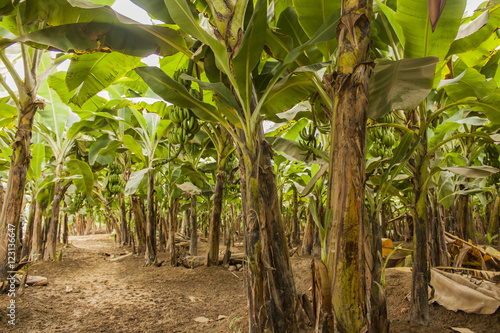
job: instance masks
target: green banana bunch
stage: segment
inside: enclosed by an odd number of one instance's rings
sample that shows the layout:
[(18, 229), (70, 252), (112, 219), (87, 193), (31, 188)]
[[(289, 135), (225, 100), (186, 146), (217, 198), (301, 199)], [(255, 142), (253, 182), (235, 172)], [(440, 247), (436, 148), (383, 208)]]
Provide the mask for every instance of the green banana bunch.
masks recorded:
[(331, 128), (330, 124), (328, 123), (323, 125), (318, 123), (317, 126), (318, 131), (322, 134), (328, 134), (330, 132)]
[(118, 184), (120, 181), (120, 176), (117, 174), (111, 174), (108, 178), (108, 182), (111, 184)]
[(384, 116), (384, 117), (379, 120), (380, 123), (392, 123), (394, 122), (394, 118), (392, 114), (389, 113)]
[(173, 77), (174, 80), (180, 83), (186, 87), (187, 87), (190, 85), (190, 81), (188, 80), (182, 79), (180, 76), (183, 74), (187, 74), (187, 69), (181, 69), (175, 71)]
[(203, 99), (202, 98), (202, 97), (199, 90), (194, 89), (190, 89), (190, 94), (195, 98), (199, 100)]
[(169, 114), (169, 117), (171, 121), (177, 124), (183, 123), (182, 122), (182, 121), (190, 116), (189, 112), (187, 109), (181, 108), (177, 106), (174, 106)]
[[(368, 129), (367, 137), (373, 143), (369, 151), (370, 155), (374, 157), (379, 157), (383, 158), (389, 156), (391, 153), (392, 148), (395, 143), (394, 130), (392, 127), (386, 126), (376, 126)], [(389, 114), (380, 119), (380, 123), (393, 123), (395, 119), (391, 114)]]
[(182, 127), (186, 129), (188, 132), (188, 133), (193, 135), (193, 136), (200, 130), (200, 126), (196, 118), (192, 116), (191, 116), (188, 118), (184, 119), (182, 123)]
[(118, 175), (123, 173), (123, 168), (121, 164), (115, 161), (113, 161), (109, 166), (110, 174), (118, 174)]
[(304, 141), (310, 142), (314, 140), (315, 140), (315, 130), (312, 125), (310, 123), (308, 127), (304, 127), (299, 133), (300, 138)]
[(389, 131), (382, 139), (382, 141), (385, 147), (388, 148), (392, 148), (393, 144), (394, 146), (395, 140), (393, 134)]
[(383, 145), (382, 146), (379, 142), (375, 142), (370, 149), (369, 152), (373, 157), (384, 157), (385, 153), (385, 149)]
[(183, 144), (187, 143), (192, 136), (190, 136), (190, 133), (185, 128), (181, 127), (175, 127), (167, 134), (167, 138), (170, 143), (175, 145), (179, 144)]
[(110, 188), (110, 192), (113, 194), (119, 194), (123, 193), (123, 189), (122, 186), (121, 186), (117, 184), (118, 185), (114, 185)]
[(117, 194), (123, 193), (123, 189), (125, 184), (124, 180), (120, 176), (123, 172), (123, 168), (121, 164), (117, 161), (113, 161), (109, 166), (109, 171), (107, 181), (106, 191), (105, 193), (107, 197), (111, 197)]

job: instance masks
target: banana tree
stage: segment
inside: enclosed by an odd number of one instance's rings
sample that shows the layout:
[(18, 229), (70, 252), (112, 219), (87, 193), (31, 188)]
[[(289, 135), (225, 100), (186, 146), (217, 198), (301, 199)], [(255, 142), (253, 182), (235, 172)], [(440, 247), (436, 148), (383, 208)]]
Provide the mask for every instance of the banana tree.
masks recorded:
[(129, 195), (133, 194), (144, 177), (147, 175), (147, 205), (146, 228), (146, 241), (145, 266), (149, 266), (156, 263), (157, 246), (156, 245), (156, 222), (154, 214), (154, 193), (155, 183), (154, 172), (155, 156), (157, 149), (170, 122), (167, 120), (162, 120), (160, 116), (156, 114), (145, 112), (141, 113), (133, 108), (129, 108), (137, 122), (138, 128), (132, 123), (128, 123), (127, 133), (131, 132), (123, 137), (123, 142), (140, 162), (144, 168), (131, 174), (124, 194)]
[[(279, 207), (270, 207), (258, 209), (258, 185), (271, 184), (271, 197), (273, 193), (273, 183), (265, 180), (258, 182), (259, 160), (263, 160), (260, 170), (269, 170), (270, 158), (260, 159), (262, 149), (268, 155), (270, 150), (261, 145), (263, 138), (260, 117), (260, 109), (267, 108), (272, 110), (272, 104), (264, 105), (267, 96), (279, 96), (280, 90), (271, 91), (288, 67), (306, 47), (298, 48), (296, 54), (291, 56), (286, 64), (280, 67), (263, 93), (258, 96), (252, 90), (251, 72), (257, 64), (263, 49), (264, 36), (268, 30), (265, 21), (266, 7), (259, 1), (245, 37), (239, 36), (245, 40), (238, 52), (234, 48), (238, 30), (243, 27), (245, 9), (253, 7), (253, 2), (247, 1), (227, 11), (237, 13), (237, 24), (232, 24), (230, 29), (225, 28), (228, 22), (228, 16), (213, 15), (212, 20), (216, 21), (217, 31), (225, 35), (219, 42), (208, 34), (195, 22), (187, 3), (180, 1), (167, 3), (168, 16), (186, 32), (210, 47), (208, 58), (213, 59), (208, 62), (213, 78), (222, 77), (217, 72), (222, 68), (224, 80), (228, 79), (235, 92), (235, 97), (226, 86), (217, 83), (208, 90), (216, 88), (224, 103), (217, 102), (224, 115), (230, 119), (232, 126), (212, 106), (205, 110), (206, 104), (201, 104), (194, 98), (186, 97), (182, 88), (176, 96), (182, 103), (176, 103), (175, 98), (164, 98), (183, 107), (190, 108), (202, 118), (221, 123), (231, 135), (240, 148), (246, 167), (241, 168), (249, 185), (243, 192), (248, 191), (248, 204), (252, 206), (246, 212), (253, 218), (248, 225), (252, 226), (253, 242), (248, 242), (253, 272), (253, 289), (255, 296), (250, 298), (258, 301), (253, 308), (255, 313), (252, 317), (257, 326), (251, 325), (259, 330), (265, 317), (258, 314), (264, 297), (262, 286), (262, 266), (253, 264), (260, 258), (260, 250), (258, 233), (259, 227), (256, 217), (262, 212), (260, 220), (264, 224), (270, 222), (264, 230), (268, 231), (267, 235), (262, 235), (265, 252), (264, 259), (270, 263), (267, 267), (280, 266), (267, 271), (266, 277), (273, 280), (278, 289), (286, 291), (275, 300), (271, 300), (271, 305), (284, 302), (288, 304), (269, 308), (269, 317), (274, 325), (290, 325), (294, 328), (296, 320), (290, 309), (297, 308), (298, 301), (292, 279), (286, 246), (277, 245), (283, 242), (280, 217), (265, 218), (265, 211), (279, 213)], [(98, 49), (98, 44), (89, 37), (97, 33), (103, 37), (127, 31), (139, 39), (141, 46), (134, 49), (128, 44), (121, 48), (118, 40), (108, 39), (106, 43), (109, 48), (136, 55), (145, 52), (153, 53), (157, 49), (162, 56), (179, 52), (192, 56), (192, 51), (188, 50), (185, 42), (175, 30), (162, 27), (146, 27), (134, 24), (129, 26), (122, 17), (117, 16), (112, 25), (100, 24), (101, 16), (99, 22), (81, 23), (50, 28), (41, 33), (34, 33), (21, 39), (26, 42), (50, 45), (61, 50), (81, 50)], [(156, 76), (155, 69), (140, 68), (137, 72), (147, 81), (156, 77), (148, 85), (155, 86), (158, 80), (171, 83), (165, 76)], [(298, 83), (304, 86), (304, 81), (297, 77), (290, 79), (286, 76), (282, 81), (282, 87), (295, 87)], [(310, 46), (322, 38), (325, 40), (325, 32), (331, 31), (331, 24), (323, 29), (321, 34), (306, 46)], [(284, 322), (274, 314), (284, 308), (288, 313)], [(279, 200), (263, 200), (263, 202), (276, 205)], [(217, 3), (212, 3), (212, 12), (216, 11)], [(256, 98), (260, 99), (257, 104), (250, 102)], [(275, 235), (276, 239), (272, 243), (270, 235)], [(154, 16), (159, 14), (164, 11), (155, 11)], [(272, 298), (275, 294), (269, 293), (267, 297)], [(298, 102), (301, 98), (294, 97), (294, 101)], [(262, 187), (263, 193), (270, 191)], [(233, 74), (231, 66), (236, 70)], [(227, 17), (221, 20), (217, 17)], [(153, 50), (151, 44), (156, 45)]]
[[(52, 212), (44, 255), (44, 260), (56, 260), (56, 251), (57, 229), (59, 225), (60, 202), (63, 198), (66, 191), (71, 184), (71, 180), (63, 185), (65, 173), (63, 168), (67, 167), (68, 172), (74, 178), (73, 182), (86, 193), (91, 193), (93, 188), (93, 175), (91, 170), (86, 162), (76, 159), (67, 159), (74, 147), (76, 137), (67, 137), (67, 131), (75, 120), (68, 117), (71, 113), (66, 110), (57, 109), (53, 106), (51, 118), (54, 129), (51, 129), (42, 122), (36, 122), (34, 126), (36, 130), (44, 139), (46, 143), (51, 149), (55, 159), (54, 181), (55, 181), (54, 193), (52, 203)], [(64, 120), (65, 117), (67, 120), (65, 125), (66, 131), (57, 127), (57, 123)]]
[[(385, 28), (392, 41), (393, 53), (399, 58), (401, 53), (405, 60), (429, 56), (436, 56), (438, 60), (434, 82), (434, 88), (444, 76), (453, 77), (453, 67), (452, 56), (478, 46), (488, 39), (492, 32), (491, 27), (479, 22), (471, 23), (470, 28), (467, 32), (460, 27), (466, 1), (447, 2), (446, 6), (428, 7), (426, 3), (410, 0), (400, 0), (397, 4), (397, 10), (377, 1), (378, 6), (385, 17)], [(488, 141), (488, 136), (481, 133), (460, 133), (446, 139), (437, 136), (433, 139), (428, 137), (429, 130), (442, 114), (468, 103), (451, 103), (443, 99), (433, 99), (431, 94), (429, 99), (422, 102), (418, 107), (406, 112), (406, 123), (413, 124), (410, 132), (414, 132), (414, 140), (411, 146), (415, 148), (415, 153), (409, 164), (412, 174), (415, 209), (413, 213), (414, 218), (414, 237), (412, 302), (410, 312), (410, 320), (424, 325), (428, 324), (427, 287), (429, 276), (427, 265), (427, 231), (428, 219), (427, 215), (429, 176), (429, 162), (434, 153), (449, 141), (468, 136), (482, 136)], [(488, 99), (483, 96), (475, 96), (474, 100), (469, 100), (473, 106), (480, 98), (488, 104)], [(409, 132), (397, 124), (389, 124), (405, 133)], [(487, 114), (495, 115), (488, 106), (482, 109)], [(429, 139), (435, 141), (430, 146)]]
[[(264, 38), (269, 31), (265, 19), (265, 3), (257, 0), (248, 27), (243, 25), (243, 14), (246, 9), (254, 7), (250, 0), (225, 9), (217, 2), (209, 2), (209, 16), (216, 28), (217, 40), (212, 37), (196, 22), (183, 1), (167, 2), (168, 11), (172, 19), (185, 31), (211, 48), (204, 60), (204, 68), (211, 83), (202, 82), (191, 77), (184, 77), (197, 83), (206, 91), (213, 91), (218, 109), (207, 103), (190, 97), (164, 73), (153, 68), (141, 68), (137, 71), (156, 93), (175, 104), (190, 108), (202, 119), (218, 122), (228, 131), (236, 144), (240, 160), (240, 170), (244, 180), (242, 188), (242, 199), (244, 204), (247, 245), (246, 250), (249, 263), (247, 272), (249, 277), (250, 323), (251, 330), (260, 331), (263, 327), (263, 300), (269, 299), (266, 310), (270, 325), (275, 330), (296, 329), (298, 322), (293, 309), (298, 302), (291, 272), (274, 177), (271, 166), (270, 149), (263, 139), (261, 116), (265, 111), (284, 106), (270, 103), (271, 97), (276, 97), (285, 89), (291, 96), (288, 102), (290, 107), (305, 98), (310, 91), (310, 86), (301, 75), (286, 76), (277, 84), (286, 70), (307, 47), (322, 39), (326, 40), (331, 22), (322, 26), (322, 31), (302, 49), (299, 45), (292, 55), (271, 74), (270, 80), (264, 80), (262, 88), (258, 93), (254, 88), (253, 71), (259, 61), (265, 42)], [(262, 289), (264, 277), (284, 293), (277, 294), (269, 293)], [(237, 18), (238, 24), (228, 24), (230, 15)], [(228, 84), (232, 91), (220, 81), (221, 73)], [(304, 89), (292, 93), (292, 88), (297, 86)], [(238, 29), (246, 32), (238, 37)], [(283, 98), (275, 100), (283, 103)]]
[[(37, 110), (44, 107), (44, 102), (37, 98), (38, 82), (43, 81), (46, 74), (39, 74), (38, 68), (43, 51), (31, 49), (21, 44), (22, 62), (25, 76), (23, 80), (15, 69), (13, 64), (6, 55), (5, 48), (10, 44), (6, 43), (0, 51), (0, 58), (14, 82), (17, 89), (17, 94), (6, 82), (1, 76), (0, 83), (10, 97), (17, 109), (17, 127), (15, 137), (11, 144), (12, 150), (8, 181), (0, 219), (0, 279), (5, 279), (7, 275), (7, 225), (17, 230), (20, 228), (20, 218), (27, 174), (31, 157), (29, 148), (31, 140), (33, 121)], [(21, 36), (26, 32), (27, 28), (24, 24), (20, 5), (10, 11), (8, 16), (3, 17), (2, 26), (14, 26), (6, 37), (14, 35)], [(21, 240), (16, 239), (17, 244)]]
[(29, 186), (31, 191), (30, 214), (26, 228), (25, 236), (23, 238), (23, 244), (22, 253), (20, 257), (23, 258), (31, 255), (32, 244), (35, 237), (33, 235), (35, 230), (37, 231), (36, 235), (40, 235), (42, 210), (43, 210), (42, 206), (39, 201), (41, 201), (38, 195), (44, 188), (45, 177), (41, 177), (45, 159), (45, 145), (41, 142), (33, 144), (32, 153), (32, 161), (30, 165), (30, 169), (28, 172)]

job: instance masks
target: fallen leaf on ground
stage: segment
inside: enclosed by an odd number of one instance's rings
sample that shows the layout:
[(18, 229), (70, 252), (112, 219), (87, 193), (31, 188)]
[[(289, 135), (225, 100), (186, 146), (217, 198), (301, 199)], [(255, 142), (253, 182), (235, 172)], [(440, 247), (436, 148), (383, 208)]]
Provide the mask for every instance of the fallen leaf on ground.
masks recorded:
[(451, 329), (457, 332), (464, 333), (475, 333), (469, 329), (465, 328), (453, 327), (451, 327)]
[(200, 323), (206, 323), (210, 322), (210, 319), (209, 319), (205, 317), (198, 317), (193, 320)]

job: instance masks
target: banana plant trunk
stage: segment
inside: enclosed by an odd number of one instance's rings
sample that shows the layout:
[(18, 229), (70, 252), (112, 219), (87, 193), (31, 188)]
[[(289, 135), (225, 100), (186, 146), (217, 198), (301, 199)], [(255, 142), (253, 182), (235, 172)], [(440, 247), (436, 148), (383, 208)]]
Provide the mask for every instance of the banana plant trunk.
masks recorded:
[(32, 261), (37, 261), (41, 259), (42, 253), (42, 247), (43, 237), (42, 226), (43, 212), (45, 208), (42, 204), (36, 201), (35, 215), (33, 225), (33, 230), (32, 245), (30, 257)]
[(370, 22), (372, 7), (372, 0), (343, 0), (343, 13), (337, 29), (338, 53), (337, 72), (332, 75), (334, 98), (330, 159), (328, 208), (333, 213), (329, 223), (326, 242), (327, 250), (327, 264), (331, 287), (333, 313), (336, 319), (334, 324), (337, 332), (361, 332), (368, 327), (366, 296), (366, 286), (371, 285), (371, 281), (365, 281), (365, 253), (364, 249), (365, 221), (365, 188), (366, 128), (368, 101), (368, 85), (371, 68), (369, 55), (370, 37)]
[[(415, 206), (414, 210), (413, 225), (414, 234), (413, 238), (414, 242), (412, 274), (412, 290), (410, 308), (410, 321), (422, 325), (427, 326), (429, 322), (428, 295), (428, 284), (430, 280), (430, 272), (428, 266), (427, 226), (428, 222), (428, 197), (427, 188), (425, 185), (428, 175), (428, 163), (426, 163), (425, 155), (427, 154), (427, 139), (425, 132), (421, 134), (419, 146), (417, 148), (414, 164), (415, 172), (412, 183), (414, 194)], [(417, 112), (414, 110), (413, 123), (416, 124)], [(422, 125), (421, 128), (426, 128)]]
[[(470, 196), (465, 194), (459, 194), (455, 199), (454, 214), (455, 212), (455, 224), (458, 230), (458, 235), (463, 239), (467, 241), (472, 239), (475, 243), (475, 232), (472, 217), (472, 207), (471, 205)], [(462, 190), (464, 188), (459, 188)]]
[[(247, 277), (247, 293), (249, 305), (249, 332), (263, 332), (267, 323), (271, 332), (298, 332), (302, 327), (302, 311), (295, 287), (290, 261), (275, 178), (271, 159), (273, 152), (265, 138), (261, 127), (257, 132), (251, 144), (238, 148), (238, 153), (240, 157), (240, 173), (243, 180), (241, 187), (245, 243), (245, 249), (247, 257), (246, 273)], [(245, 136), (241, 135), (239, 140), (245, 140)]]
[(490, 218), (488, 231), (491, 237), (495, 235), (500, 234), (500, 228), (499, 230), (500, 224), (500, 196), (497, 195), (495, 201)]
[(272, 161), (273, 152), (271, 146), (266, 142), (262, 129), (259, 133), (260, 146), (259, 177), (259, 204), (260, 212), (259, 216), (260, 236), (262, 247), (262, 258), (264, 279), (266, 287), (264, 291), (266, 310), (270, 328), (272, 332), (298, 332), (304, 328), (304, 313), (296, 290), (282, 217), (282, 213)]
[[(4, 199), (5, 195), (5, 191), (2, 183), (0, 181), (0, 214), (3, 208)], [(1, 181), (1, 177), (0, 179)]]
[(21, 256), (21, 260), (24, 261), (24, 258), (28, 259), (31, 250), (33, 231), (34, 222), (36, 213), (36, 198), (34, 203), (33, 201), (30, 206), (30, 211), (27, 225), (26, 230), (26, 232), (23, 238), (23, 243)]
[(196, 195), (192, 194), (191, 195), (191, 204), (189, 217), (190, 221), (190, 244), (189, 251), (191, 255), (196, 256), (198, 255), (198, 239), (197, 216), (197, 199)]
[(171, 202), (169, 212), (169, 229), (168, 236), (170, 256), (170, 264), (173, 268), (177, 266), (177, 256), (175, 244), (175, 238), (177, 226), (177, 215), (178, 211), (179, 197)]
[(146, 246), (146, 236), (144, 227), (145, 221), (143, 200), (136, 195), (132, 195), (130, 198), (131, 205), (133, 218), (134, 218), (135, 232), (137, 236), (137, 255), (144, 255)]
[(126, 213), (125, 198), (123, 194), (119, 194), (118, 197), (120, 209), (120, 215), (121, 223), (120, 228), (122, 244), (125, 245), (129, 245), (129, 241), (128, 236), (129, 232), (128, 231), (128, 226)]
[(306, 212), (307, 218), (307, 220), (305, 228), (304, 233), (301, 251), (302, 255), (312, 255), (314, 236), (314, 222), (311, 214), (309, 210), (309, 208), (308, 207)]
[(291, 236), (291, 244), (297, 246), (300, 242), (300, 228), (298, 212), (298, 193), (295, 187), (293, 187), (292, 211), (292, 216), (291, 221), (292, 225)]
[(441, 217), (440, 210), (441, 206), (438, 202), (437, 194), (435, 190), (430, 188), (429, 193), (430, 201), (431, 205), (428, 205), (428, 216), (429, 220), (428, 231), (429, 257), (429, 261), (432, 267), (443, 266), (448, 267), (450, 264), (450, 260), (445, 241), (444, 226), (443, 220)]
[(56, 180), (54, 188), (54, 194), (52, 204), (52, 214), (51, 218), (47, 237), (47, 241), (45, 245), (44, 260), (56, 260), (56, 255), (57, 231), (59, 225), (60, 205), (61, 200), (64, 195), (65, 189), (63, 192), (62, 182), (59, 178), (61, 177), (63, 165), (59, 163), (56, 168), (56, 178), (59, 180)]
[(157, 252), (156, 243), (156, 222), (154, 214), (154, 170), (149, 168), (148, 173), (148, 182), (147, 205), (146, 232), (146, 243), (145, 262), (145, 266), (149, 266), (156, 263), (156, 256)]
[(63, 245), (68, 245), (69, 231), (68, 218), (69, 220), (68, 214), (65, 214), (64, 216), (63, 223), (62, 242)]
[[(263, 268), (261, 254), (260, 232), (257, 212), (259, 211), (258, 204), (259, 204), (258, 195), (259, 190), (258, 185), (258, 151), (250, 151), (246, 146), (244, 151), (238, 147), (240, 177), (242, 180), (240, 188), (241, 192), (244, 230), (244, 237), (245, 251), (247, 259), (245, 267), (247, 286), (247, 294), (249, 313), (249, 333), (258, 333), (263, 332), (265, 323), (267, 318), (264, 306), (264, 291)], [(243, 132), (240, 137), (244, 137)]]
[[(16, 231), (21, 227), (20, 222), (27, 173), (29, 168), (31, 159), (30, 148), (32, 133), (33, 122), (37, 109), (42, 106), (34, 100), (36, 94), (30, 94), (26, 103), (22, 103), (21, 107), (18, 111), (18, 121), (17, 128), (14, 140), (12, 144), (12, 151), (9, 175), (0, 217), (0, 280), (3, 281), (7, 276), (7, 270), (8, 226)], [(16, 245), (21, 241), (16, 238)]]
[(207, 262), (207, 266), (217, 266), (219, 263), (219, 246), (220, 236), (221, 214), (222, 210), (223, 198), (224, 184), (226, 176), (225, 171), (225, 166), (223, 162), (219, 162), (217, 172), (214, 193), (212, 210), (211, 215), (209, 235), (208, 243)]

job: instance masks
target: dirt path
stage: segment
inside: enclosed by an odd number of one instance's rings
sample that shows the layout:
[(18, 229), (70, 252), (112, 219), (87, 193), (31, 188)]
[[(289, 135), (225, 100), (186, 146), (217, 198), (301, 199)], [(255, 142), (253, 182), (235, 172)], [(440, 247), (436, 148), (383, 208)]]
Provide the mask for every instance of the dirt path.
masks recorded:
[[(14, 332), (218, 332), (225, 326), (230, 331), (229, 325), (244, 316), (246, 300), (243, 278), (241, 272), (232, 273), (222, 268), (210, 268), (202, 267), (192, 270), (184, 268), (158, 267), (143, 267), (143, 258), (130, 256), (118, 262), (110, 262), (104, 254), (116, 255), (125, 251), (114, 246), (106, 234), (81, 237), (71, 237), (70, 241), (74, 247), (63, 249), (63, 262), (43, 263), (30, 268), (30, 274), (44, 276), (49, 279), (49, 285), (44, 287), (29, 287), (22, 296), (16, 297), (16, 325), (14, 329), (7, 324), (4, 313), (8, 299), (5, 295), (0, 296), (1, 318), (0, 327), (5, 327)], [(203, 316), (214, 322), (200, 323), (193, 319)], [(234, 314), (231, 318), (215, 321), (220, 315), (227, 316)], [(242, 317), (235, 317), (239, 312)]]
[[(49, 285), (42, 287), (28, 287), (23, 295), (16, 297), (16, 327), (7, 324), (6, 310), (9, 300), (8, 295), (0, 295), (0, 332), (169, 332), (198, 332), (211, 333), (248, 331), (245, 286), (242, 272), (230, 272), (224, 267), (200, 267), (193, 269), (166, 266), (156, 267), (143, 267), (144, 258), (131, 256), (114, 263), (107, 259), (130, 250), (116, 247), (107, 235), (92, 235), (81, 237), (70, 237), (71, 247), (63, 249), (63, 260), (59, 262), (43, 262), (30, 267), (30, 274), (49, 278)], [(391, 323), (391, 332), (416, 332), (429, 333), (452, 332), (451, 327), (467, 328), (476, 333), (500, 332), (500, 311), (493, 315), (486, 316), (451, 312), (438, 305), (430, 305), (430, 328), (408, 324), (409, 296), (411, 288), (411, 273), (388, 269), (386, 273), (387, 300)], [(296, 255), (291, 258), (298, 293), (306, 293), (310, 297), (310, 258)], [(206, 243), (200, 242), (200, 253), (205, 253)], [(159, 260), (166, 260), (166, 253), (159, 253)], [(201, 317), (210, 321), (205, 323), (194, 320)], [(219, 316), (227, 316), (219, 320)]]

